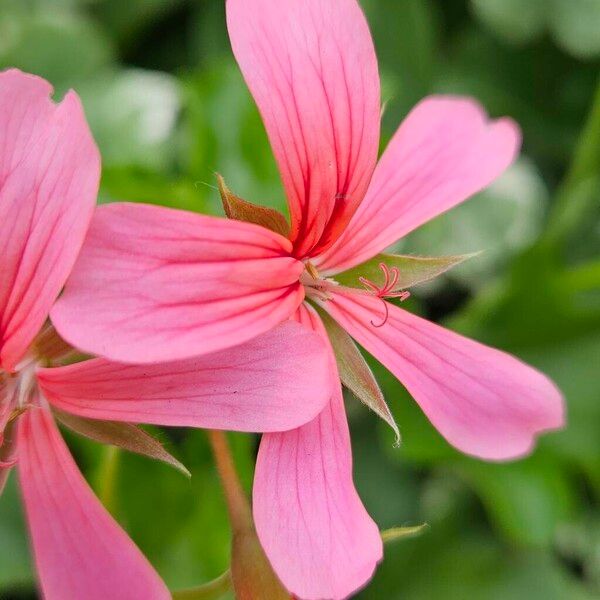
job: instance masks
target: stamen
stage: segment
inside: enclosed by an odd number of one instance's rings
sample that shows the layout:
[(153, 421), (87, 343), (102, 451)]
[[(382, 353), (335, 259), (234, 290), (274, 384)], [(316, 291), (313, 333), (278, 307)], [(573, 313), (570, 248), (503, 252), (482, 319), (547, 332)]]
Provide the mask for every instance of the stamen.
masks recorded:
[(306, 270), (313, 279), (316, 280), (320, 279), (320, 277), (318, 271), (315, 266), (311, 263), (310, 262), (306, 262), (305, 267)]
[(388, 291), (392, 291), (396, 285), (398, 281), (399, 277), (399, 272), (398, 268), (394, 267), (392, 269), (393, 278), (388, 287)]
[(380, 290), (377, 286), (365, 278), (363, 277), (359, 277), (359, 281), (370, 291), (376, 295), (379, 295)]
[(379, 325), (371, 321), (372, 326), (379, 328), (383, 326), (387, 321), (389, 317), (389, 309), (385, 298), (397, 298), (401, 301), (405, 300), (410, 296), (410, 292), (403, 290), (393, 291), (398, 282), (400, 274), (398, 268), (394, 267), (390, 269), (385, 263), (381, 262), (378, 267), (383, 271), (384, 279), (384, 284), (380, 287), (371, 281), (363, 277), (359, 277), (359, 281), (365, 288), (367, 292), (374, 295), (382, 300), (384, 307), (385, 314), (382, 322)]

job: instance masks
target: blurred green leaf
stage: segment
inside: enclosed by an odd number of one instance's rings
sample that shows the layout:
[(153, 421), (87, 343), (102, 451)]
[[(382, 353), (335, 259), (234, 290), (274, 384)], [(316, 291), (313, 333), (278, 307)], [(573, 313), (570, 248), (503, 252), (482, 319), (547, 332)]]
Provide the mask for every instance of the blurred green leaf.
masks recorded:
[(541, 34), (545, 27), (545, 19), (549, 4), (543, 0), (471, 0), (474, 12), (480, 19), (494, 31), (510, 42), (523, 43), (531, 40)]
[(598, 34), (600, 26), (600, 4), (595, 0), (471, 0), (475, 14), (498, 35), (509, 42), (518, 43), (529, 42), (540, 35), (546, 28), (550, 30), (559, 45), (576, 57), (587, 58), (600, 54), (600, 40)]
[(96, 12), (115, 37), (120, 40), (126, 45), (131, 44), (134, 38), (146, 28), (156, 21), (167, 16), (172, 11), (182, 4), (184, 0), (128, 0), (124, 2), (120, 0), (103, 0), (97, 3)]
[(552, 543), (557, 527), (571, 518), (575, 504), (573, 493), (569, 480), (563, 469), (549, 461), (531, 458), (508, 465), (493, 465), (475, 461), (465, 462), (459, 469), (473, 485), (486, 507), (493, 521), (505, 535), (515, 542), (545, 547)]
[(490, 187), (476, 197), (431, 221), (409, 235), (401, 246), (402, 250), (430, 255), (462, 255), (469, 252), (482, 252), (458, 268), (449, 272), (448, 276), (474, 287), (478, 287), (490, 280), (509, 263), (511, 257), (528, 246), (535, 240), (541, 229), (544, 207), (547, 197), (547, 191), (532, 163), (522, 158)]
[(0, 8), (0, 69), (11, 66), (42, 76), (52, 82), (60, 93), (64, 92), (68, 86), (76, 86), (85, 79), (93, 75), (97, 75), (112, 64), (114, 60), (114, 49), (110, 40), (98, 24), (86, 17), (84, 13), (63, 7), (42, 3), (29, 7), (27, 2), (6, 2)]
[(163, 171), (171, 167), (175, 158), (176, 147), (174, 138), (176, 121), (180, 108), (180, 101), (178, 83), (172, 76), (163, 73), (129, 69), (109, 74), (82, 85), (79, 89), (90, 125), (101, 152), (104, 166), (111, 167), (138, 166)]
[(549, 13), (550, 25), (558, 44), (574, 55), (581, 58), (588, 58), (600, 54), (600, 3), (596, 0), (554, 0), (550, 3), (551, 9)]
[(384, 597), (390, 600), (421, 600), (425, 598), (443, 598), (447, 600), (505, 600), (509, 598), (525, 598), (533, 600), (592, 600), (594, 594), (588, 591), (549, 553), (536, 552), (524, 553), (504, 548), (480, 532), (462, 532), (450, 538), (447, 533), (431, 531), (427, 534), (408, 543), (388, 547), (388, 557), (377, 573), (373, 582), (355, 597), (361, 600), (374, 600)]
[(25, 586), (32, 583), (33, 577), (32, 568), (28, 545), (28, 537), (23, 520), (21, 505), (16, 486), (17, 478), (14, 472), (9, 480), (3, 495), (0, 499), (0, 596), (3, 596), (2, 590), (10, 587)]

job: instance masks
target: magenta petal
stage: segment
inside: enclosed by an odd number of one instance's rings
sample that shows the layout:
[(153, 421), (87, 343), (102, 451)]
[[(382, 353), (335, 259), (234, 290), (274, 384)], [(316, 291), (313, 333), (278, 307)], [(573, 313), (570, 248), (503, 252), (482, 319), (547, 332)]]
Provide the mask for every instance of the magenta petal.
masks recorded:
[(247, 431), (281, 431), (302, 425), (316, 416), (328, 402), (331, 390), (327, 348), (319, 336), (296, 323), (286, 322), (246, 343), (224, 351), (178, 362), (136, 366), (113, 363), (99, 358), (65, 367), (39, 370), (38, 378), (44, 394), (53, 405), (62, 410), (86, 417), (117, 421)]
[(337, 238), (364, 196), (377, 159), (379, 136), (380, 102), (378, 69), (372, 39), (363, 13), (355, 0), (227, 0), (227, 23), (234, 53), (261, 113), (281, 172), (288, 199), (292, 223), (291, 236), (295, 246), (294, 255), (302, 257), (328, 247)]
[(101, 206), (97, 209), (80, 256), (63, 294), (52, 311), (51, 318), (61, 335), (73, 345), (87, 352), (120, 362), (135, 363), (161, 362), (188, 358), (234, 346), (267, 331), (293, 314), (303, 298), (303, 290), (298, 279), (305, 265), (289, 256), (292, 244), (280, 235), (257, 225), (160, 207), (138, 204), (119, 203)]
[[(253, 495), (254, 517), (259, 538), (272, 565), (284, 585), (296, 596), (304, 600), (345, 598), (362, 586), (371, 578), (377, 563), (382, 557), (382, 542), (376, 525), (367, 513), (354, 487), (352, 476), (352, 458), (348, 427), (334, 359), (330, 353), (329, 366), (336, 380), (334, 392), (330, 402), (317, 418), (302, 427), (289, 432), (263, 435), (257, 461)], [(325, 335), (322, 324), (313, 310), (302, 306), (300, 319), (305, 324)]]
[(333, 248), (317, 262), (324, 271), (339, 272), (360, 264), (379, 253), (411, 231), (460, 203), (487, 186), (507, 168), (516, 156), (521, 140), (519, 128), (512, 120), (504, 118), (491, 122), (480, 105), (468, 98), (433, 96), (421, 101), (406, 118), (391, 141), (377, 166), (365, 198), (345, 231)]
[(13, 370), (44, 322), (73, 265), (90, 221), (99, 183), (100, 160), (77, 95), (70, 91), (58, 106), (50, 100), (51, 86), (40, 78), (14, 70), (0, 72), (0, 268), (0, 366), (6, 370)]
[(382, 301), (376, 297), (342, 291), (324, 305), (327, 311), (363, 346), (389, 369), (405, 386), (421, 407), (432, 423), (449, 442), (463, 452), (485, 459), (504, 460), (520, 457), (532, 451), (537, 434), (562, 427), (564, 423), (564, 404), (560, 392), (546, 376), (508, 354), (468, 339), (392, 305), (388, 305), (390, 315), (382, 327), (374, 327), (370, 321), (381, 319)]
[(31, 408), (20, 418), (18, 437), (18, 472), (30, 530), (37, 569), (44, 596), (47, 600), (153, 600), (170, 599), (171, 595), (157, 574), (139, 550), (99, 502), (77, 468), (48, 411), (41, 408)]

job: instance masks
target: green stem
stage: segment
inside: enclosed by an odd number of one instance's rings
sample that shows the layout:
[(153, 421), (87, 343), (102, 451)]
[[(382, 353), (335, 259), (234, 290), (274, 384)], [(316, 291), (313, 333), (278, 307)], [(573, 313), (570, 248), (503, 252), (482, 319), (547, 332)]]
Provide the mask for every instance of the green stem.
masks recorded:
[(253, 528), (252, 514), (248, 500), (236, 470), (227, 438), (223, 431), (213, 430), (208, 430), (207, 434), (210, 442), (223, 488), (232, 527), (234, 532)]
[(108, 445), (103, 448), (103, 455), (97, 471), (96, 480), (97, 495), (109, 512), (113, 512), (116, 506), (116, 496), (117, 478), (120, 460), (120, 451), (116, 446)]

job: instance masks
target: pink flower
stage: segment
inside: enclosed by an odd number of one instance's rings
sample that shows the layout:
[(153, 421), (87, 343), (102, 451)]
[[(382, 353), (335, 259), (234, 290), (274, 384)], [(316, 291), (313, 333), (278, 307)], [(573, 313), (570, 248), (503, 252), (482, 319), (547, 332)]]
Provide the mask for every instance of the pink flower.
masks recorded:
[[(47, 600), (104, 600), (108, 598), (135, 600), (165, 600), (172, 596), (150, 564), (95, 497), (76, 466), (53, 420), (52, 408), (99, 419), (259, 431), (279, 431), (296, 427), (316, 417), (329, 400), (330, 386), (326, 347), (317, 335), (294, 323), (285, 323), (228, 351), (163, 365), (138, 367), (94, 359), (64, 367), (46, 368), (70, 350), (45, 323), (51, 307), (72, 268), (91, 220), (100, 176), (100, 159), (76, 94), (70, 91), (58, 106), (50, 100), (51, 86), (40, 78), (13, 70), (0, 73), (0, 253), (3, 267), (0, 276), (0, 494), (11, 469), (16, 464), (42, 590)], [(315, 394), (307, 384), (309, 380), (319, 387)]]
[(12, 70), (0, 73), (0, 253), (2, 260), (0, 283), (0, 458), (1, 489), (12, 466), (16, 463), (38, 571), (44, 596), (51, 600), (83, 598), (170, 598), (168, 590), (142, 554), (95, 497), (80, 473), (59, 433), (36, 380), (39, 361), (61, 349), (48, 346), (48, 331), (41, 331), (51, 307), (74, 263), (92, 216), (99, 181), (100, 159), (76, 94), (70, 91), (58, 106), (49, 99), (52, 89), (48, 83), (37, 77)]
[[(367, 261), (406, 234), (487, 186), (513, 161), (521, 142), (518, 127), (509, 119), (490, 121), (474, 100), (452, 97), (430, 97), (421, 102), (403, 122), (378, 164), (380, 102), (377, 63), (368, 27), (356, 0), (227, 0), (227, 19), (234, 52), (262, 114), (283, 179), (291, 216), (289, 239), (260, 226), (149, 206), (118, 204), (98, 208), (77, 266), (51, 316), (64, 338), (84, 349), (113, 359), (151, 363), (222, 350), (251, 339), (290, 317), (325, 336), (324, 327), (313, 305), (319, 305), (403, 382), (440, 433), (452, 444), (468, 454), (491, 460), (515, 459), (531, 451), (536, 434), (563, 425), (563, 405), (560, 393), (545, 376), (513, 357), (457, 335), (385, 301), (384, 297), (404, 297), (395, 286), (396, 271), (387, 270), (382, 285), (365, 279), (360, 289), (337, 285), (336, 275)], [(336, 384), (328, 406), (312, 421), (292, 431), (263, 434), (257, 463), (253, 499), (257, 532), (271, 562), (286, 587), (301, 599), (344, 598), (368, 581), (383, 553), (379, 531), (363, 507), (353, 485), (350, 441), (334, 356), (330, 353), (329, 367)]]

